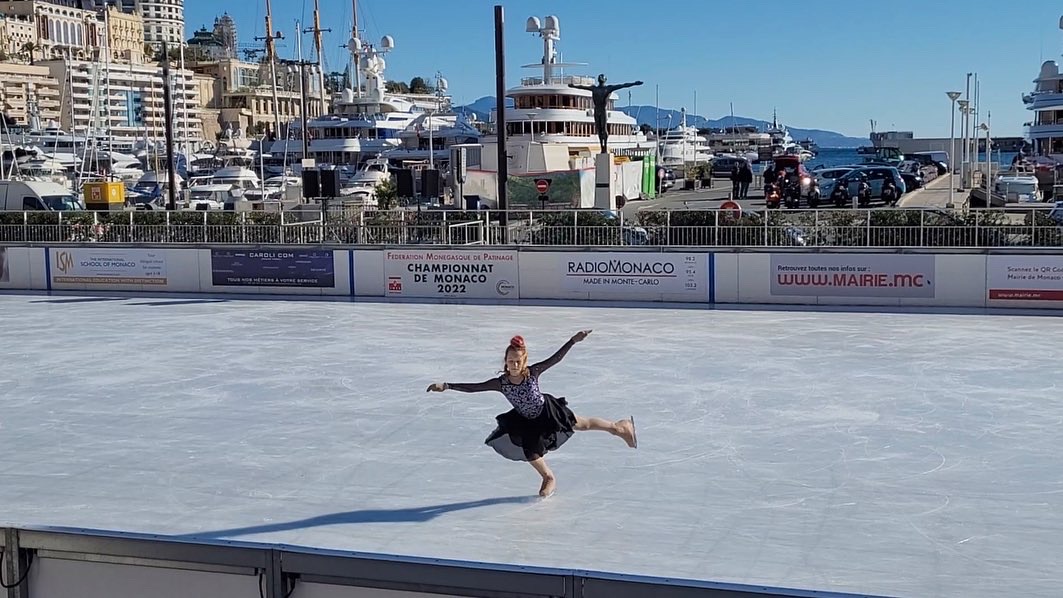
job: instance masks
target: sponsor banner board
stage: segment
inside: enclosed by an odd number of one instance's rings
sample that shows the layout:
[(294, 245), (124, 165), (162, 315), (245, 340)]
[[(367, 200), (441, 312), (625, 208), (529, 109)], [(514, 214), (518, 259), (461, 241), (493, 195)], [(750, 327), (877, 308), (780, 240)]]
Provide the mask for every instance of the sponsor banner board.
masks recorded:
[(709, 301), (708, 253), (643, 253), (639, 252), (615, 253), (563, 253), (558, 256), (564, 290), (592, 293), (596, 297), (634, 298), (649, 295), (688, 295), (692, 300)]
[(335, 288), (334, 252), (330, 250), (285, 249), (281, 250), (241, 249), (211, 249), (212, 285), (218, 286), (285, 287), (312, 288)]
[(387, 249), (384, 256), (385, 293), (389, 297), (497, 299), (518, 299), (518, 265), (517, 252), (508, 250), (453, 250)]
[(936, 289), (935, 256), (919, 254), (787, 254), (771, 254), (770, 265), (770, 292), (772, 296), (862, 297), (867, 298), (934, 298)]
[(50, 252), (52, 284), (105, 285), (166, 286), (168, 282), (166, 250), (153, 249), (78, 248), (62, 249), (53, 248)]
[(1063, 255), (989, 255), (987, 265), (987, 299), (992, 300), (1029, 301), (1063, 301)]

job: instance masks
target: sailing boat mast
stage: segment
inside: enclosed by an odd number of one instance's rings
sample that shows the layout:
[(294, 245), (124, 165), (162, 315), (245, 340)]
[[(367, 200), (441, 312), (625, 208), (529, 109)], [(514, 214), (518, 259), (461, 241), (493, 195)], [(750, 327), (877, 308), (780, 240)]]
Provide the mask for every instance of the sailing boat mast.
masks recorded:
[(328, 109), (326, 100), (323, 50), (322, 32), (331, 32), (331, 28), (325, 29), (320, 28), (320, 19), (319, 0), (314, 0), (314, 10), (313, 14), (314, 24), (313, 28), (306, 31), (314, 33), (314, 39), (318, 70), (317, 83), (318, 83), (322, 114), (326, 113)]
[[(357, 41), (357, 46), (352, 53), (353, 71), (352, 84), (354, 87), (355, 97), (361, 97), (360, 70), (360, 52), (361, 46), (360, 41)], [(352, 0), (352, 42), (359, 39), (358, 16), (358, 4), (357, 0)]]
[(265, 0), (266, 7), (265, 24), (265, 38), (266, 58), (269, 62), (270, 82), (273, 104), (274, 122), (274, 135), (278, 137), (281, 133), (281, 126), (279, 104), (277, 93), (276, 78), (276, 53), (274, 41), (271, 6), (270, 0)]

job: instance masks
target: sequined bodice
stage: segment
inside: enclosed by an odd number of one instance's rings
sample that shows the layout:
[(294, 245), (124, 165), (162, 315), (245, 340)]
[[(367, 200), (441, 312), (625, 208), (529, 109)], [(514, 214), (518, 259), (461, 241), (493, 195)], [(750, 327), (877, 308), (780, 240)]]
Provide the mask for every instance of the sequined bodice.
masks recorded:
[(504, 373), (501, 377), (501, 391), (516, 410), (526, 417), (533, 418), (540, 414), (544, 403), (544, 398), (540, 390), (538, 378), (532, 374), (519, 384), (513, 384)]

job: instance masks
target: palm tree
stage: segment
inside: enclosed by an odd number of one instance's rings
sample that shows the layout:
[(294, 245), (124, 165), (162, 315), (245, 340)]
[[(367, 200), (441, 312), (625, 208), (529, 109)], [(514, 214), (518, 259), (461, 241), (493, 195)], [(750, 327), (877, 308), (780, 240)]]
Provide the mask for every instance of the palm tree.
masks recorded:
[(39, 51), (43, 51), (43, 47), (41, 44), (32, 42), (27, 42), (19, 49), (19, 56), (28, 60), (31, 65), (35, 63), (35, 52)]

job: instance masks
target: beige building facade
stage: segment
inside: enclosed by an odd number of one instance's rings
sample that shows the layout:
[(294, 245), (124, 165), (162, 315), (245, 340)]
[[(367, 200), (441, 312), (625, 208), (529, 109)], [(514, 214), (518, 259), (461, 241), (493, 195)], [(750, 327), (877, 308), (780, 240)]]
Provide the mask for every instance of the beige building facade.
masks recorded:
[[(32, 18), (22, 15), (0, 15), (0, 48), (9, 60), (18, 59), (25, 53), (24, 49), (36, 42), (36, 24)], [(24, 54), (28, 57), (28, 53)]]
[(130, 62), (134, 64), (142, 64), (146, 61), (144, 52), (145, 46), (144, 23), (140, 16), (123, 12), (114, 6), (109, 6), (107, 10), (105, 19), (109, 35), (107, 41), (110, 45), (111, 55), (112, 60)]
[[(61, 120), (60, 110), (62, 94), (59, 82), (51, 74), (47, 66), (21, 64), (8, 62), (0, 64), (0, 107), (7, 117), (29, 128), (37, 127), (58, 126)], [(33, 122), (33, 112), (39, 118), (38, 122)]]
[[(106, 65), (90, 61), (72, 61), (52, 60), (45, 63), (53, 77), (60, 81), (69, 82), (68, 93), (61, 108), (61, 127), (74, 134), (108, 135), (120, 146), (131, 145), (144, 138), (158, 140), (164, 139), (166, 126), (163, 82), (161, 67), (156, 65)], [(197, 84), (191, 71), (171, 68), (174, 84), (172, 98), (174, 134), (176, 144), (198, 147), (204, 140)]]
[(104, 31), (102, 21), (96, 12), (59, 4), (55, 4), (41, 0), (0, 0), (0, 12), (6, 16), (29, 21), (35, 25), (35, 32), (33, 60), (46, 60), (66, 56), (73, 59), (88, 60), (97, 58), (97, 50), (103, 43)]
[[(274, 132), (278, 114), (281, 126), (278, 137), (285, 136), (290, 122), (301, 117), (301, 96), (297, 77), (290, 77), (285, 74), (285, 67), (277, 64), (278, 85), (275, 111), (272, 88), (268, 85), (269, 70), (268, 65), (246, 62), (235, 59), (226, 59), (216, 61), (195, 63), (188, 68), (212, 81), (214, 85), (208, 94), (199, 96), (204, 108), (218, 110), (219, 128), (222, 132), (228, 129), (241, 131), (247, 136), (257, 136), (261, 133)], [(306, 101), (308, 119), (322, 114), (323, 106), (316, 88), (307, 88)], [(308, 77), (308, 84), (314, 85), (313, 77)]]

